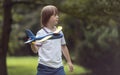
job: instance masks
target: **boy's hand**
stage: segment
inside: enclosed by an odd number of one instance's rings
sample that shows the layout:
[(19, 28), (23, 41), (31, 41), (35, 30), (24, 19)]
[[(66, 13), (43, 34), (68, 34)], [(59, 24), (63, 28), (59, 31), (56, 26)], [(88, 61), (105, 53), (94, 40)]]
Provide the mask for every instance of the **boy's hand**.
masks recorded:
[(74, 68), (72, 63), (70, 62), (68, 62), (69, 70), (71, 72), (73, 72)]

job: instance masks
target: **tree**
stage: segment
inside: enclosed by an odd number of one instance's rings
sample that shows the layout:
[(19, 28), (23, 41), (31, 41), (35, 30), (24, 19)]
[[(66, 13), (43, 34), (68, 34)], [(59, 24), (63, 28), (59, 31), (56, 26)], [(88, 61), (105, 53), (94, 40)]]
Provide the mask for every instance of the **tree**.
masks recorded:
[(3, 28), (2, 32), (2, 36), (0, 46), (1, 50), (0, 48), (0, 62), (1, 60), (0, 64), (1, 68), (0, 73), (2, 75), (7, 75), (7, 69), (6, 62), (6, 58), (8, 47), (9, 37), (11, 30), (12, 19), (11, 10), (12, 7), (11, 0), (4, 0), (3, 6), (4, 8), (4, 15), (3, 26), (2, 30)]
[(13, 4), (14, 3), (10, 0), (4, 0), (3, 5), (4, 16), (3, 21), (2, 31), (2, 35), (0, 45), (0, 62), (1, 60), (0, 64), (1, 68), (0, 73), (0, 75), (7, 75), (7, 71), (6, 58), (8, 49), (8, 45), (10, 36), (12, 21), (12, 15), (11, 11)]

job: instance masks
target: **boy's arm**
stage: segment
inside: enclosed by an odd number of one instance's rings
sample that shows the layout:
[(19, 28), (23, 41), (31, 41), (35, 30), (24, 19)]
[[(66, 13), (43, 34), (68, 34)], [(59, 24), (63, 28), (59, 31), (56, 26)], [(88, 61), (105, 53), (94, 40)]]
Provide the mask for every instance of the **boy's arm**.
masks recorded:
[(34, 53), (37, 53), (38, 51), (38, 47), (33, 43), (31, 43), (31, 48)]
[(68, 49), (66, 45), (62, 45), (62, 50), (63, 54), (65, 57), (67, 61), (69, 68), (72, 73), (73, 70), (73, 65), (71, 61), (71, 60)]

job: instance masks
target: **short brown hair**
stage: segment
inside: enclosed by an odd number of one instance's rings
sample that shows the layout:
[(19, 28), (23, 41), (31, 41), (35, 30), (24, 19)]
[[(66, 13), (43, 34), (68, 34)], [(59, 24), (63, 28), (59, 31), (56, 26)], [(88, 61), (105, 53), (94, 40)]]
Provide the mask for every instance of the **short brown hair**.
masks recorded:
[(58, 10), (55, 6), (51, 5), (48, 5), (44, 7), (43, 8), (41, 11), (41, 24), (42, 26), (46, 26), (46, 25), (50, 18), (53, 14), (58, 14)]

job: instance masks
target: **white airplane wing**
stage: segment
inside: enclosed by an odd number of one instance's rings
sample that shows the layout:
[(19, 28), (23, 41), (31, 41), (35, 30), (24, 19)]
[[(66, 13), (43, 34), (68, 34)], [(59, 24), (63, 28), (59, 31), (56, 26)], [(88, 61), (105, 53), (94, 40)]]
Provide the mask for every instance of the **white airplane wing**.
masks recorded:
[(52, 35), (48, 35), (50, 36), (47, 36), (44, 38), (40, 40), (35, 41), (37, 42), (42, 42), (47, 40), (52, 37)]
[[(47, 36), (44, 38), (40, 40), (36, 40), (36, 42), (42, 42), (47, 40), (52, 37), (52, 35), (48, 35), (50, 36)], [(56, 30), (57, 31), (52, 32), (54, 33), (58, 33), (62, 30), (62, 26), (58, 26)]]
[(58, 33), (62, 30), (62, 26), (58, 26), (58, 27), (55, 32), (52, 33)]
[(25, 42), (25, 44), (28, 43), (32, 42), (34, 40), (29, 40)]

